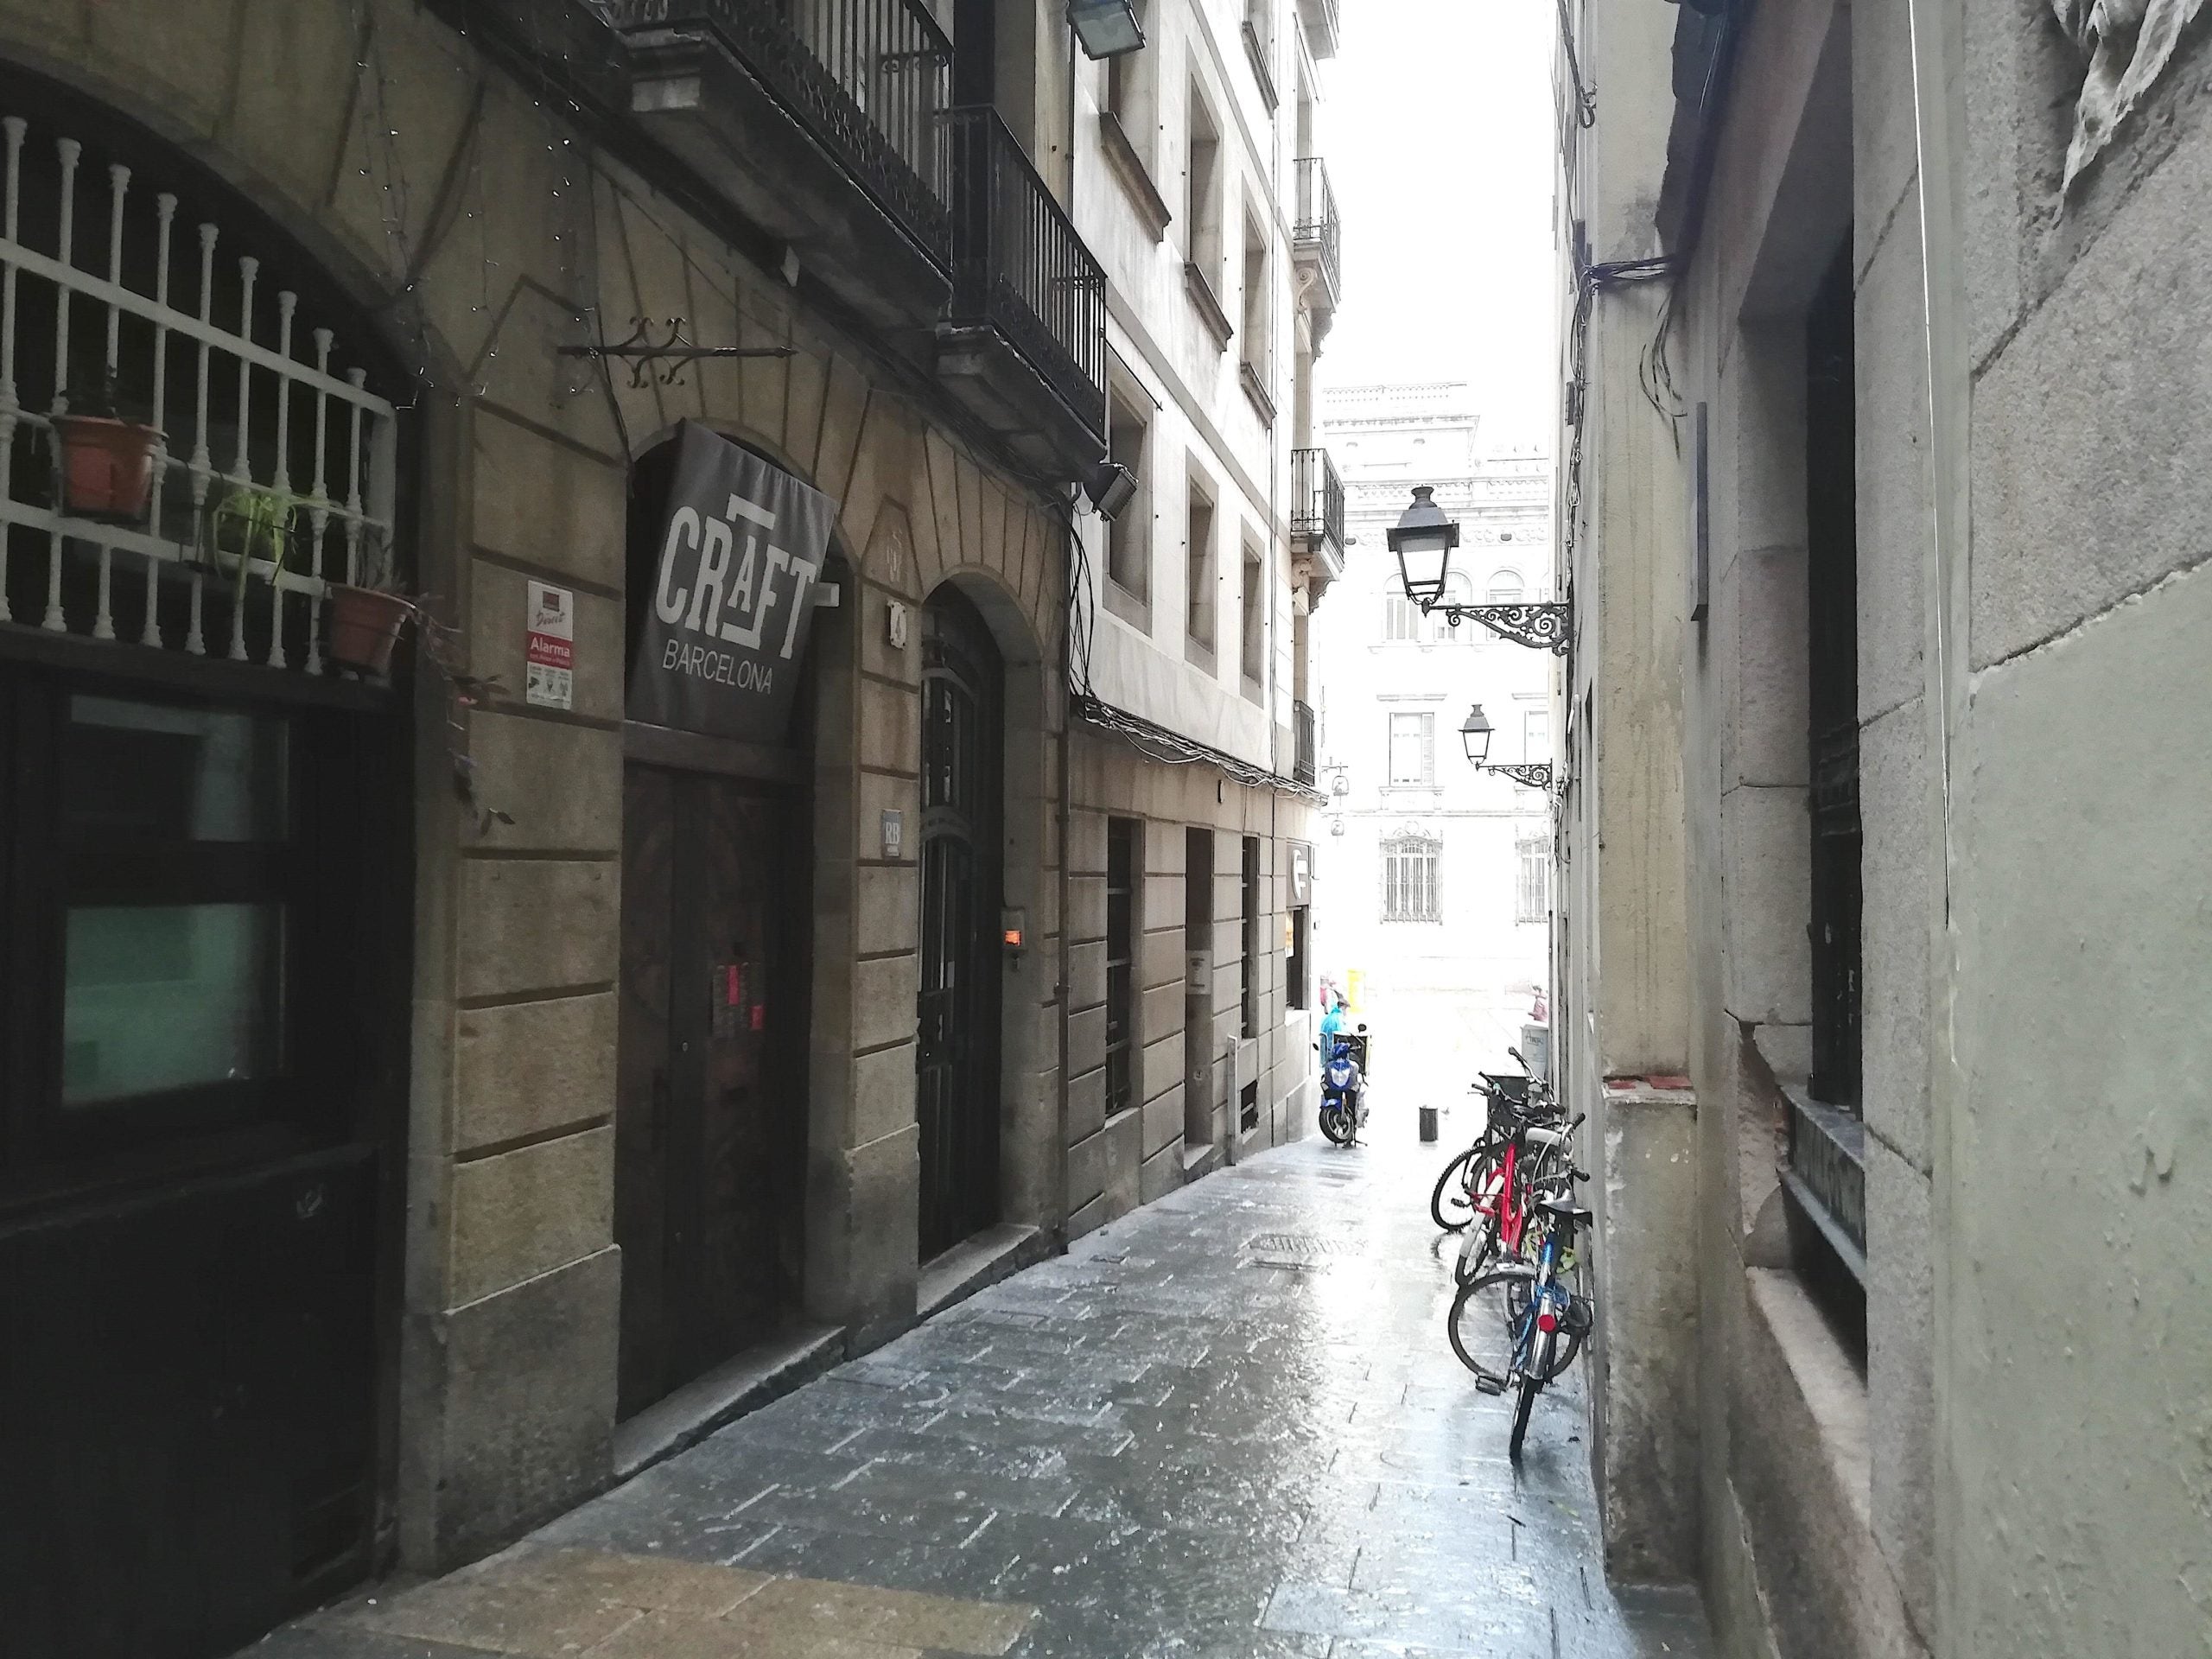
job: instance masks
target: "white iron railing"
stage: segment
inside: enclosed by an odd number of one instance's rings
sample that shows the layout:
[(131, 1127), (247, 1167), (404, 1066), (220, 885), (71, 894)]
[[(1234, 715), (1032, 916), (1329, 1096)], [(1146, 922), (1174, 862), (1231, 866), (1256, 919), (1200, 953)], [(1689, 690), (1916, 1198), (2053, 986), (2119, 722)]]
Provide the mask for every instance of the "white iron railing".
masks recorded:
[[(395, 408), (367, 388), (365, 370), (332, 371), (335, 337), (326, 327), (311, 329), (312, 363), (295, 355), (296, 293), (276, 294), (273, 346), (255, 336), (268, 330), (265, 298), (257, 316), (257, 258), (237, 257), (235, 287), (218, 255), (219, 226), (198, 225), (197, 290), (191, 310), (172, 303), (171, 257), (178, 198), (164, 192), (133, 219), (129, 167), (109, 165), (105, 275), (80, 268), (76, 223), (82, 144), (66, 136), (52, 139), (54, 246), (35, 248), (24, 240), (29, 187), (48, 185), (25, 119), (0, 118), (5, 141), (4, 226), (0, 226), (0, 621), (116, 641), (119, 613), (139, 645), (323, 672), (322, 613), (331, 584), (392, 578)], [(73, 302), (105, 308), (105, 376), (109, 385), (150, 385), (149, 425), (164, 435), (153, 448), (151, 494), (142, 524), (116, 524), (70, 515), (58, 482), (44, 502), (17, 493), (18, 445), (31, 441), (54, 453), (56, 418), (69, 412)], [(210, 525), (232, 491), (258, 492), (283, 505), (290, 530), (282, 557), (256, 551), (253, 536), (226, 551)], [(50, 367), (18, 334), (19, 315), (34, 299), (54, 311), (51, 385), (20, 384), (19, 372), (42, 377)], [(140, 253), (151, 236), (150, 294), (126, 283), (126, 233)], [(189, 396), (171, 385), (171, 341), (184, 341), (192, 368)], [(26, 602), (22, 565), (43, 557), (43, 602)], [(188, 448), (172, 442), (171, 420), (188, 423)], [(304, 645), (304, 662), (288, 662), (287, 635)]]

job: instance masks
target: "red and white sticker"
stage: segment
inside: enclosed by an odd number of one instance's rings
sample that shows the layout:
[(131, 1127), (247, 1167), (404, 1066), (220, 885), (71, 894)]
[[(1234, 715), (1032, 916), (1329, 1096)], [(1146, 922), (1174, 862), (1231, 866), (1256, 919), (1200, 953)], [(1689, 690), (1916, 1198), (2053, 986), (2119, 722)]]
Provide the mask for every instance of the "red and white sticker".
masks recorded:
[(526, 702), (532, 705), (567, 709), (572, 709), (574, 657), (574, 592), (532, 579), (528, 583), (526, 649)]

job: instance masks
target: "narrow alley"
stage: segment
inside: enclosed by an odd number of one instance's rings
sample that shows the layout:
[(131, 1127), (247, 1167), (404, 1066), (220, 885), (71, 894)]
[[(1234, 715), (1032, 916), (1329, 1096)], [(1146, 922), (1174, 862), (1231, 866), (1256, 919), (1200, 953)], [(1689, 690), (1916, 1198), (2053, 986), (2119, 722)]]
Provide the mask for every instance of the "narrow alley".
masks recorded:
[(1007, 1280), (599, 1498), (493, 1559), (428, 1586), (334, 1608), (251, 1649), (254, 1659), (456, 1659), (485, 1653), (598, 1659), (886, 1659), (923, 1652), (1115, 1659), (1157, 1655), (1225, 1659), (1478, 1656), (1483, 1659), (1645, 1659), (1707, 1653), (1694, 1592), (1615, 1592), (1600, 1573), (1578, 1371), (1540, 1403), (1518, 1478), (1506, 1458), (1507, 1402), (1479, 1395), (1443, 1338), (1452, 1258), (1424, 1212), (1429, 1183), (1450, 1142), (1425, 1148), (1378, 1107), (1376, 1143), (1342, 1152), (1316, 1138), (1260, 1155), (1091, 1234), (1064, 1257)]

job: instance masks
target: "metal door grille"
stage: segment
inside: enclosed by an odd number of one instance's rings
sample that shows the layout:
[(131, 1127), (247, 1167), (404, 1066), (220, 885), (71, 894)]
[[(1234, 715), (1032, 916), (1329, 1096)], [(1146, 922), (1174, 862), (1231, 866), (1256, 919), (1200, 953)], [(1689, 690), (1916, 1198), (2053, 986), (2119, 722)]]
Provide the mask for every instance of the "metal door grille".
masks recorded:
[[(180, 230), (176, 194), (131, 193), (132, 168), (91, 152), (74, 137), (34, 135), (25, 118), (0, 118), (5, 138), (4, 225), (0, 225), (0, 620), (98, 639), (322, 673), (321, 618), (331, 584), (390, 579), (396, 437), (394, 406), (368, 390), (365, 369), (336, 369), (338, 342), (331, 328), (304, 325), (296, 290), (279, 287), (271, 303), (258, 257), (232, 250), (212, 219)], [(153, 450), (151, 498), (142, 524), (112, 524), (69, 514), (51, 470), (42, 477), (37, 457), (54, 454), (55, 420), (69, 412), (71, 394), (98, 378), (114, 386), (162, 436)], [(235, 491), (262, 493), (284, 505), (289, 532), (226, 550), (212, 524)], [(79, 234), (87, 216), (105, 219), (105, 236)]]

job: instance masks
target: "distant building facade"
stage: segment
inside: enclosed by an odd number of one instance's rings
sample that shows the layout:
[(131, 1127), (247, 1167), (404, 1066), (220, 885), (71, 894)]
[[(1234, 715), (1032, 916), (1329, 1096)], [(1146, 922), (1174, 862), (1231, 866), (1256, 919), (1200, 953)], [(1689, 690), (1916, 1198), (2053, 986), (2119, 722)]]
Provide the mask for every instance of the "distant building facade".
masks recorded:
[(1496, 729), (1491, 761), (1546, 761), (1551, 757), (1551, 656), (1510, 642), (1471, 621), (1452, 629), (1439, 612), (1425, 617), (1404, 596), (1385, 536), (1420, 484), (1461, 524), (1448, 595), (1465, 602), (1529, 602), (1549, 597), (1553, 480), (1550, 458), (1534, 449), (1485, 450), (1470, 385), (1431, 383), (1347, 386), (1324, 392), (1325, 442), (1344, 477), (1352, 554), (1339, 591), (1313, 633), (1321, 785), (1328, 797), (1316, 947), (1319, 969), (1351, 995), (1377, 1032), (1377, 1079), (1410, 1086), (1439, 1104), (1479, 1067), (1502, 1064), (1546, 983), (1552, 851), (1548, 801), (1541, 791), (1476, 770), (1465, 758), (1459, 728), (1477, 702)]

